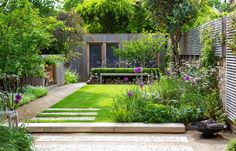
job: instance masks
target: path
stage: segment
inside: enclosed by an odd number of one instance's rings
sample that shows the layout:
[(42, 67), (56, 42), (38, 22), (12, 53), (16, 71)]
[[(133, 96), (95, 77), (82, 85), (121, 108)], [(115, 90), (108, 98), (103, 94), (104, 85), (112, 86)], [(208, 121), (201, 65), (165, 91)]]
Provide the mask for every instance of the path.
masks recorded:
[(84, 133), (62, 134), (34, 134), (36, 146), (37, 151), (224, 151), (227, 141), (220, 136), (216, 138), (212, 139), (202, 139), (198, 132), (189, 131), (185, 134), (149, 134), (151, 133), (143, 134), (122, 134), (100, 133)]
[(19, 115), (19, 119), (20, 121), (24, 120), (28, 120), (34, 117), (41, 112), (46, 109), (63, 99), (65, 97), (77, 90), (84, 86), (86, 84), (84, 83), (77, 83), (79, 84), (74, 84), (66, 85), (49, 90), (48, 95), (31, 102), (30, 103), (18, 108), (17, 111)]

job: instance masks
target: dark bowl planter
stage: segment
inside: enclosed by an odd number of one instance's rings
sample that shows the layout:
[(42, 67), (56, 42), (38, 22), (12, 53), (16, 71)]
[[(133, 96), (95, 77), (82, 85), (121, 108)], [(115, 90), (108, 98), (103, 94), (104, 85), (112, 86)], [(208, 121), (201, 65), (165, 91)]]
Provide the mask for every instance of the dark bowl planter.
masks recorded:
[(226, 130), (227, 129), (227, 125), (219, 123), (218, 123), (214, 120), (209, 119), (211, 120), (206, 120), (198, 122), (191, 123), (190, 126), (192, 128), (200, 132), (204, 135), (211, 135), (215, 133), (219, 132), (223, 130)]

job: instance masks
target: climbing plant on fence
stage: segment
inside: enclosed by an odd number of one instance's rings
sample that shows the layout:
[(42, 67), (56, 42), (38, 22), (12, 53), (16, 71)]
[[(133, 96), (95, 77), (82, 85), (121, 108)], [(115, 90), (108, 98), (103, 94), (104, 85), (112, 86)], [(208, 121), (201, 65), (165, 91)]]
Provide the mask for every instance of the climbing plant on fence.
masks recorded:
[(232, 52), (236, 55), (236, 14), (235, 12), (232, 16), (231, 23), (232, 25), (231, 26), (234, 31), (235, 31), (231, 42), (230, 41), (229, 46)]
[(202, 67), (207, 67), (216, 65), (216, 62), (217, 60), (214, 53), (214, 40), (215, 40), (213, 36), (213, 31), (211, 30), (213, 30), (211, 26), (207, 26), (207, 27), (202, 29), (200, 32), (200, 40), (202, 44), (201, 53), (200, 62)]

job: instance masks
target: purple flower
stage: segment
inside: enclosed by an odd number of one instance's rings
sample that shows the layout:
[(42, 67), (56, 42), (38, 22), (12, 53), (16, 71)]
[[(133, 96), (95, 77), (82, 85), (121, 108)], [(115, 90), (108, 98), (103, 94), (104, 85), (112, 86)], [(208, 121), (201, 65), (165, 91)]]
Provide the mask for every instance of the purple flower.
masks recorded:
[(16, 100), (21, 100), (22, 98), (23, 97), (19, 94), (15, 95), (15, 97)]
[(167, 70), (166, 75), (170, 76), (172, 74), (170, 73), (172, 72), (168, 71)]
[(124, 79), (125, 82), (129, 81), (129, 79), (130, 78), (126, 77)]
[(21, 100), (15, 100), (15, 102), (17, 105), (20, 101)]
[(142, 68), (140, 67), (136, 67), (135, 69), (134, 67), (134, 72), (137, 73), (141, 73), (142, 72)]
[(185, 75), (184, 78), (185, 81), (190, 81), (191, 77), (189, 75)]
[(16, 95), (15, 96), (15, 103), (18, 104), (22, 98), (23, 97), (19, 94), (18, 94)]
[(144, 83), (142, 82), (138, 85), (142, 88), (144, 87)]
[(127, 94), (129, 98), (130, 97), (133, 96), (133, 93), (129, 91)]

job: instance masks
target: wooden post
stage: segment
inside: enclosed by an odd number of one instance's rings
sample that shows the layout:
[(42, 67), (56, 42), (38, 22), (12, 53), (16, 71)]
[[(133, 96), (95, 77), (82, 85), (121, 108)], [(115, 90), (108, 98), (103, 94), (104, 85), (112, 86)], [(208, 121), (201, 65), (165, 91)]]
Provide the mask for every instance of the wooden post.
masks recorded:
[(101, 51), (102, 55), (102, 67), (106, 67), (106, 44), (104, 41), (102, 44), (102, 51), (101, 49), (102, 53)]

